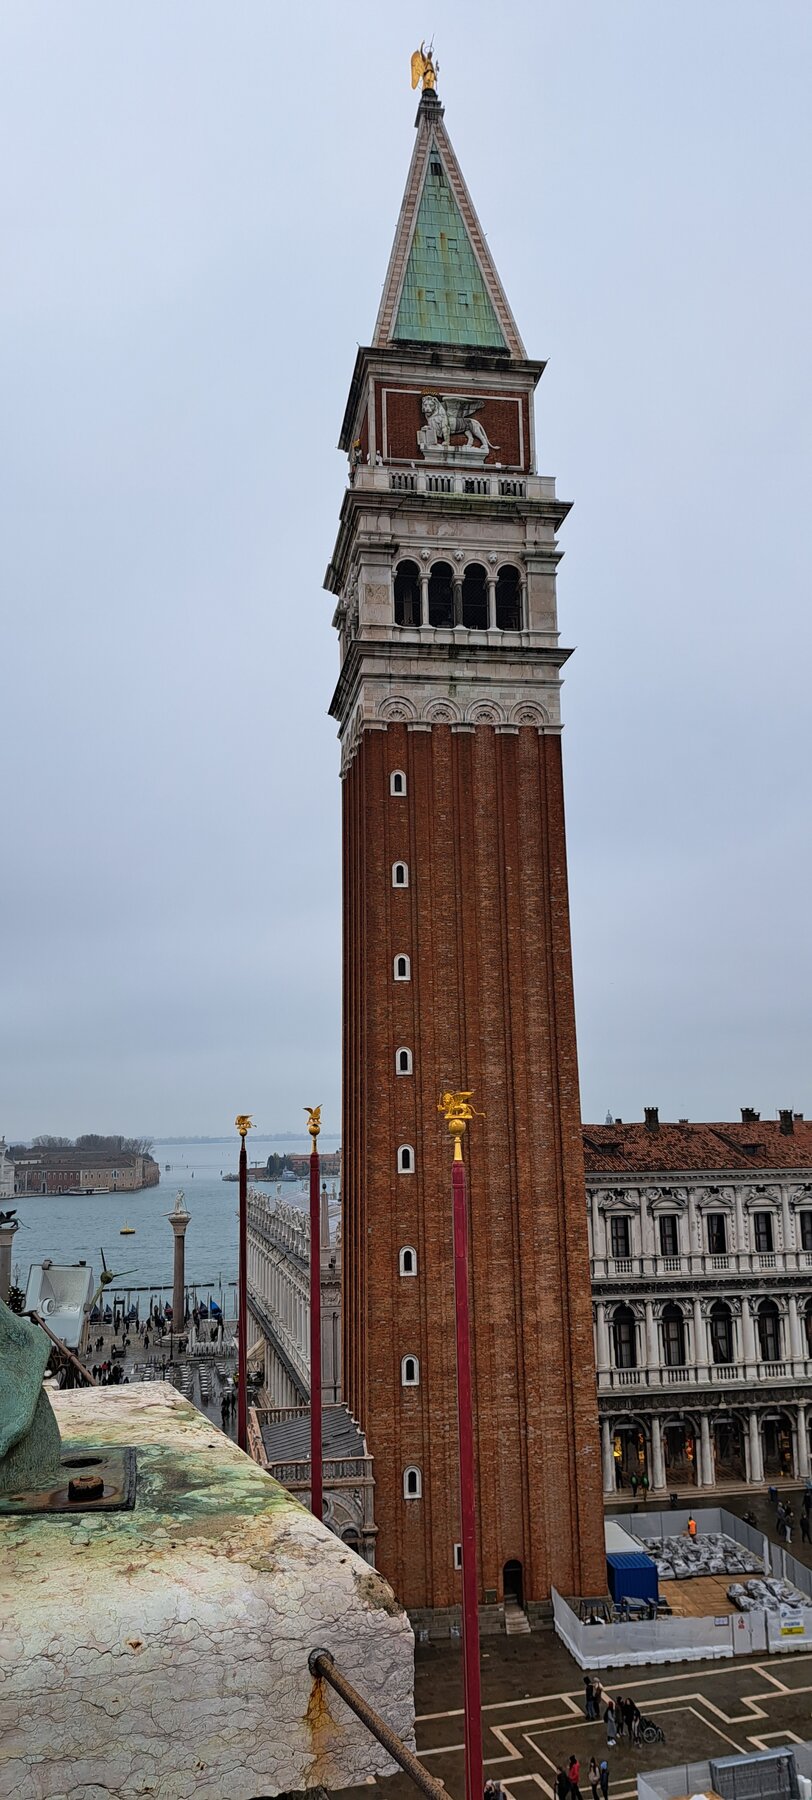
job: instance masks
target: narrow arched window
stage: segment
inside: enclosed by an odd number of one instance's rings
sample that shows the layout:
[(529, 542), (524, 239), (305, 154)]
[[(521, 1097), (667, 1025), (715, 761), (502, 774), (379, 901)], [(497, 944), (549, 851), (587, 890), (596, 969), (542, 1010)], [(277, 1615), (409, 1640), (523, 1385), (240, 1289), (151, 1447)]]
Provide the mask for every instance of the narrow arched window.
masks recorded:
[(410, 981), (410, 959), (408, 955), (402, 954), (397, 954), (394, 959), (394, 979), (397, 981)]
[(399, 770), (391, 771), (390, 778), (390, 794), (393, 796), (405, 796), (407, 791), (406, 776), (404, 772)]
[(775, 1363), (782, 1359), (781, 1336), (781, 1321), (777, 1304), (771, 1299), (766, 1299), (758, 1306), (757, 1323), (760, 1353), (762, 1361)]
[(663, 1354), (665, 1365), (669, 1367), (683, 1367), (686, 1362), (685, 1329), (683, 1315), (680, 1307), (674, 1303), (667, 1303), (662, 1310), (662, 1328)]
[(499, 569), (496, 586), (496, 625), (499, 630), (518, 630), (521, 626), (521, 586), (519, 572), (513, 565), (505, 565)]
[(397, 1050), (395, 1060), (397, 1075), (411, 1075), (413, 1071), (412, 1053), (408, 1048), (402, 1047)]
[(445, 562), (438, 562), (433, 565), (429, 577), (429, 625), (438, 628), (452, 628), (454, 623), (453, 584), (453, 571), (451, 565)]
[(413, 1173), (415, 1165), (413, 1147), (409, 1145), (402, 1145), (398, 1148), (397, 1155), (397, 1169), (399, 1173)]
[(405, 1499), (418, 1499), (422, 1497), (422, 1472), (417, 1466), (408, 1466), (403, 1473), (403, 1494)]
[(405, 862), (399, 861), (392, 864), (392, 885), (396, 888), (406, 888), (409, 884), (409, 873), (408, 866)]
[(399, 1253), (399, 1272), (402, 1277), (416, 1277), (417, 1271), (417, 1252), (412, 1246), (403, 1246)]
[(733, 1362), (733, 1337), (732, 1314), (729, 1305), (721, 1300), (712, 1305), (710, 1313), (710, 1340), (712, 1359), (715, 1364), (729, 1364)]
[(419, 1361), (415, 1355), (407, 1355), (402, 1358), (401, 1367), (401, 1381), (403, 1386), (419, 1386)]
[(471, 629), (484, 630), (488, 629), (488, 598), (487, 575), (485, 568), (477, 563), (468, 566), (465, 571), (462, 586), (462, 622), (465, 627)]
[(616, 1308), (612, 1323), (612, 1330), (614, 1342), (614, 1360), (616, 1368), (637, 1368), (636, 1324), (634, 1315), (628, 1305), (622, 1304)]
[(394, 583), (394, 619), (396, 625), (407, 626), (419, 626), (421, 622), (421, 599), (420, 576), (417, 564), (409, 560), (404, 560), (397, 565)]

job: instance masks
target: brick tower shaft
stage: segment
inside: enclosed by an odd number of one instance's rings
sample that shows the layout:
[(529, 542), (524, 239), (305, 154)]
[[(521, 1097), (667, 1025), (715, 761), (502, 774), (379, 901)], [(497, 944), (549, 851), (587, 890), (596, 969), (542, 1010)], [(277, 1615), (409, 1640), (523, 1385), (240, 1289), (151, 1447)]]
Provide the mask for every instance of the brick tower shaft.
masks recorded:
[(601, 1485), (568, 906), (559, 706), (561, 666), (556, 610), (557, 529), (569, 509), (535, 470), (533, 405), (542, 363), (528, 361), (433, 95), (424, 93), (417, 119), (417, 139), (373, 344), (359, 352), (342, 433), (351, 473), (327, 585), (335, 595), (342, 667), (332, 707), (342, 742), (344, 877), (343, 1309), (345, 1398), (365, 1430), (375, 1462), (378, 1563), (414, 1616), (459, 1606), (460, 1592), (453, 1281), (448, 1145), (436, 1102), (442, 1089), (471, 1089), (484, 1112), (467, 1135), (481, 1602), (496, 1606), (508, 1591), (531, 1608), (547, 1604), (552, 1585), (568, 1594), (602, 1592), (605, 1585)]

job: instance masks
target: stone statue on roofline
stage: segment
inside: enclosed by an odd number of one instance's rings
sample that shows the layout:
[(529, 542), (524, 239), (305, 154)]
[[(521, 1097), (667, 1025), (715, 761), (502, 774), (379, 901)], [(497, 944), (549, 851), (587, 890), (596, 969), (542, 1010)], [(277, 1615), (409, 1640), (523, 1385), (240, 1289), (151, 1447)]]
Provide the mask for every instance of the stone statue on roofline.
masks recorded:
[(42, 1383), (52, 1346), (45, 1333), (30, 1320), (16, 1315), (0, 1299), (0, 1493), (13, 1493), (20, 1490), (54, 1485), (60, 1470), (61, 1442), (58, 1424)]

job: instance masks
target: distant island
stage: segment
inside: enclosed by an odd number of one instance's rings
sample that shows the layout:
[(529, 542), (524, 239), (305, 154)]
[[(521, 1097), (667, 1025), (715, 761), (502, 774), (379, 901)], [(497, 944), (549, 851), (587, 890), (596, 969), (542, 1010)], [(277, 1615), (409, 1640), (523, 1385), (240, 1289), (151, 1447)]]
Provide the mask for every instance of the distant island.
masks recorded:
[(100, 1193), (130, 1192), (157, 1185), (160, 1178), (159, 1164), (151, 1154), (152, 1140), (117, 1135), (85, 1134), (73, 1140), (45, 1134), (33, 1139), (31, 1144), (11, 1144), (6, 1157), (13, 1163), (14, 1195), (82, 1195)]
[[(154, 1137), (150, 1139), (151, 1144), (158, 1146), (169, 1144), (189, 1145), (202, 1144), (220, 1144), (234, 1142), (234, 1133), (223, 1136), (189, 1135)], [(304, 1130), (292, 1130), (288, 1132), (266, 1132), (258, 1129), (255, 1136), (263, 1141), (276, 1142), (306, 1141), (308, 1133)], [(339, 1142), (341, 1134), (322, 1131), (321, 1138)]]

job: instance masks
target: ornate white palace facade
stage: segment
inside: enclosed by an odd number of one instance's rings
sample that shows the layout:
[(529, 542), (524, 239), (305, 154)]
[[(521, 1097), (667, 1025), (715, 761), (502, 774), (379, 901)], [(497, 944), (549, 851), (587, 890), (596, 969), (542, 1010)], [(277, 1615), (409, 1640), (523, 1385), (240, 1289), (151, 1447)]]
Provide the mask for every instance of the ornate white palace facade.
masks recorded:
[(604, 1492), (608, 1495), (645, 1473), (654, 1493), (694, 1483), (698, 1488), (762, 1482), (784, 1474), (803, 1480), (810, 1474), (810, 1425), (812, 1421), (812, 1124), (789, 1110), (769, 1122), (747, 1107), (735, 1124), (660, 1124), (657, 1108), (646, 1108), (645, 1123), (584, 1126), (584, 1136)]

